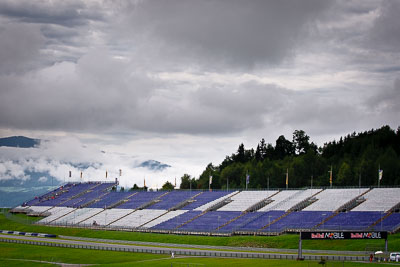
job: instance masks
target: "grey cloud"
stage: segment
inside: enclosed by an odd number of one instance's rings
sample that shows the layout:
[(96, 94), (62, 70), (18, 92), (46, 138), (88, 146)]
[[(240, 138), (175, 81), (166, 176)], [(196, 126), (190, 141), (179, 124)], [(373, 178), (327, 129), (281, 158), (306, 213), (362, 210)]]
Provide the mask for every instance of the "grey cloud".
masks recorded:
[(57, 2), (49, 1), (0, 1), (0, 14), (7, 17), (15, 19), (19, 21), (31, 23), (56, 24), (68, 27), (81, 26), (87, 24), (91, 20), (97, 20), (102, 19), (102, 15), (94, 9), (88, 8), (84, 1), (55, 1)]
[[(163, 133), (216, 134), (236, 133), (272, 125), (301, 128), (309, 127), (321, 132), (339, 131), (361, 125), (369, 125), (364, 113), (369, 104), (365, 99), (381, 86), (386, 86), (391, 74), (397, 71), (397, 27), (390, 28), (391, 22), (395, 24), (396, 3), (384, 2), (381, 15), (376, 21), (368, 21), (379, 7), (380, 1), (341, 1), (331, 2), (315, 0), (297, 1), (175, 1), (139, 1), (131, 5), (121, 2), (105, 2), (100, 5), (80, 1), (56, 3), (48, 2), (21, 2), (3, 1), (0, 5), (0, 19), (5, 22), (0, 30), (0, 60), (9, 63), (0, 65), (0, 127), (7, 128), (73, 131), (97, 133), (134, 132), (139, 131)], [(274, 80), (288, 79), (307, 80), (309, 76), (322, 84), (334, 84), (327, 95), (311, 91), (299, 92), (295, 86), (276, 86)], [(271, 81), (268, 85), (255, 82), (220, 82), (213, 75), (220, 76), (237, 74), (241, 77), (248, 75), (263, 79), (262, 71)], [(158, 71), (165, 73), (188, 73), (194, 77), (177, 81), (158, 79)], [(13, 73), (33, 64), (43, 67), (24, 73)], [(377, 50), (381, 43), (374, 42), (380, 38), (388, 41), (384, 51)], [(384, 103), (390, 103), (383, 96), (392, 94), (387, 91), (381, 95), (374, 95)], [(210, 82), (197, 82), (196, 78), (204, 79), (209, 74)], [(295, 60), (305, 54), (305, 61), (299, 63)], [(368, 45), (368, 39), (374, 35), (375, 41)], [(381, 70), (378, 77), (369, 74)]]
[(154, 82), (143, 73), (136, 73), (130, 70), (124, 63), (114, 59), (105, 52), (96, 51), (81, 58), (77, 63), (61, 63), (27, 75), (13, 78), (8, 76), (0, 77), (0, 83), (4, 86), (0, 92), (1, 110), (0, 125), (12, 125), (17, 128), (44, 129), (71, 129), (83, 131), (90, 131), (98, 129), (113, 131), (113, 126), (117, 125), (119, 129), (127, 122), (129, 130), (132, 125), (129, 121), (138, 100), (145, 97), (151, 92)]
[(398, 119), (400, 115), (400, 105), (399, 107), (400, 99), (400, 77), (397, 77), (393, 83), (394, 85), (383, 88), (375, 93), (372, 97), (368, 98), (366, 102), (369, 106), (374, 108), (374, 112), (381, 116), (386, 115), (392, 114), (391, 115)]
[(43, 44), (40, 51), (42, 56), (40, 63), (46, 65), (50, 65), (56, 62), (67, 61), (77, 61), (97, 39), (92, 37), (103, 30), (102, 27), (108, 19), (106, 6), (101, 5), (101, 2), (89, 2), (77, 0), (71, 1), (58, 1), (56, 2), (44, 0), (42, 1), (0, 1), (0, 18), (4, 24), (11, 25), (19, 25), (27, 30), (34, 27), (39, 28), (43, 39)]
[(350, 130), (363, 129), (362, 125), (368, 123), (365, 119), (365, 112), (366, 108), (361, 99), (355, 100), (352, 92), (346, 92), (346, 90), (336, 88), (320, 91), (313, 90), (305, 92), (294, 91), (289, 95), (284, 108), (280, 111), (279, 122), (282, 127), (288, 127), (292, 129), (302, 129), (313, 136), (330, 135), (339, 135), (345, 133)]
[(76, 43), (72, 41), (81, 35), (80, 34), (77, 30), (56, 25), (46, 24), (41, 27), (41, 31), (44, 36), (44, 37), (48, 38), (47, 42), (50, 42), (58, 44), (63, 43), (72, 44), (76, 44)]
[(375, 21), (370, 33), (370, 41), (377, 46), (378, 49), (383, 49), (392, 52), (400, 53), (400, 22), (399, 18), (400, 10), (400, 2), (387, 0), (388, 1), (384, 1), (380, 9), (380, 14), (376, 21)]
[(112, 58), (106, 51), (98, 50), (83, 57), (76, 63), (61, 63), (16, 79), (9, 76), (0, 77), (0, 81), (4, 86), (0, 94), (0, 125), (4, 127), (56, 130), (68, 130), (97, 132), (146, 131), (164, 133), (224, 133), (262, 126), (265, 114), (277, 112), (286, 90), (272, 85), (262, 85), (252, 82), (231, 86), (223, 86), (199, 87), (197, 91), (190, 89), (198, 85), (194, 83), (184, 84), (161, 81), (136, 69), (134, 64)]
[(209, 69), (217, 68), (222, 66), (251, 67), (256, 65), (275, 64), (281, 62), (292, 54), (298, 41), (303, 38), (307, 33), (306, 29), (309, 23), (313, 22), (319, 13), (327, 6), (327, 2), (310, 0), (310, 1), (207, 1), (147, 1), (139, 2), (132, 12), (127, 13), (127, 24), (122, 35), (129, 31), (131, 36), (148, 38), (155, 43), (154, 50), (159, 52), (160, 56), (173, 61), (180, 60), (190, 64), (207, 63)]
[(6, 24), (0, 26), (0, 73), (8, 73), (24, 71), (28, 70), (39, 64), (37, 62), (40, 55), (40, 49), (44, 43), (44, 39), (40, 32), (40, 29), (34, 25), (24, 25)]

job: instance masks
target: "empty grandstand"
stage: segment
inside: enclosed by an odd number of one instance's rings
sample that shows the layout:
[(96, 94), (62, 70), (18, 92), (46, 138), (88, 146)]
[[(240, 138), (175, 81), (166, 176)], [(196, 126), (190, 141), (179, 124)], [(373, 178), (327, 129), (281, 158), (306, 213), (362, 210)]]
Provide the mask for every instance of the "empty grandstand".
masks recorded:
[(38, 223), (48, 225), (59, 225), (73, 227), (89, 227), (120, 230), (194, 234), (221, 235), (244, 234), (274, 235), (292, 231), (327, 230), (383, 230), (393, 232), (400, 230), (400, 188), (315, 189), (239, 191), (201, 191), (193, 190), (116, 192), (114, 183), (89, 182), (91, 183), (68, 183), (42, 196), (37, 197), (13, 209), (12, 212), (22, 212), (32, 216), (44, 216)]

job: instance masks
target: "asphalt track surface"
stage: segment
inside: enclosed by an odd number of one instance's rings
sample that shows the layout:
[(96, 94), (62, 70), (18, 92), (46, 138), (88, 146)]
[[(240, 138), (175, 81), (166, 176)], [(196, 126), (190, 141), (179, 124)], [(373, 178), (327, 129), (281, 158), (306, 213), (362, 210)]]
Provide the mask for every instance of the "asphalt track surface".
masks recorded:
[[(297, 249), (282, 249), (260, 248), (227, 247), (221, 246), (210, 246), (198, 245), (178, 244), (158, 243), (150, 242), (128, 241), (119, 240), (99, 239), (64, 236), (60, 236), (59, 238), (52, 238), (25, 236), (0, 234), (0, 239), (13, 239), (40, 242), (45, 242), (86, 246), (96, 246), (105, 248), (126, 249), (130, 249), (134, 248), (139, 249), (150, 249), (148, 250), (156, 249), (166, 254), (170, 253), (173, 251), (212, 252), (235, 252), (239, 254), (262, 254), (269, 253), (267, 254), (292, 255), (297, 253)], [(303, 250), (303, 254), (310, 254), (318, 256), (329, 255), (365, 255), (365, 252), (339, 251)]]

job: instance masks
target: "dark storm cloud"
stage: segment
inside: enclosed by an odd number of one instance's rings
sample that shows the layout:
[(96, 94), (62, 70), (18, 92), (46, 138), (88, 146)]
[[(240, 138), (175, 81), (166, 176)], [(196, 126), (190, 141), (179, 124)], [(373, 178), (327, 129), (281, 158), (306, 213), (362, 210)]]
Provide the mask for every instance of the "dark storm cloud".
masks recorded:
[[(391, 99), (397, 99), (391, 83), (398, 67), (398, 33), (397, 3), (368, 1), (338, 1), (332, 2), (316, 0), (296, 1), (168, 1), (105, 2), (77, 1), (54, 2), (48, 1), (1, 1), (0, 6), (0, 87), (0, 128), (73, 131), (94, 133), (137, 132), (207, 134), (229, 134), (268, 128), (301, 128), (320, 133), (341, 133), (369, 124), (368, 106), (373, 105), (383, 118), (386, 114), (393, 121), (398, 112)], [(379, 106), (368, 101), (373, 95)]]
[(178, 1), (143, 1), (136, 5), (132, 12), (127, 12), (127, 24), (124, 33), (129, 32), (133, 35), (148, 37), (157, 43), (157, 48), (163, 50), (163, 56), (172, 60), (178, 59), (191, 61), (195, 63), (201, 62), (205, 59), (208, 64), (208, 68), (212, 69), (221, 65), (225, 67), (252, 67), (259, 64), (274, 64), (279, 63), (284, 59), (293, 54), (297, 42), (301, 41), (307, 34), (308, 23), (312, 23), (321, 11), (328, 5), (327, 1), (308, 0), (304, 1)]
[(52, 24), (56, 24), (68, 27), (72, 27), (86, 25), (91, 20), (98, 20), (102, 19), (102, 15), (93, 9), (89, 9), (84, 1), (11, 1), (6, 1), (0, 1), (0, 14), (2, 15), (19, 21), (31, 23)]

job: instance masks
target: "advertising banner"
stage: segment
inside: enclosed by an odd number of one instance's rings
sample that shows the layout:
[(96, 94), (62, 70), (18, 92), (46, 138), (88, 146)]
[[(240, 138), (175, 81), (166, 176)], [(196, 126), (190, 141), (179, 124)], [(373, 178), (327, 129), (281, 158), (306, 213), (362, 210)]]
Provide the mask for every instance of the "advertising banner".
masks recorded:
[(378, 232), (374, 231), (369, 232), (357, 231), (350, 231), (352, 232), (344, 231), (333, 231), (329, 232), (301, 232), (301, 239), (306, 240), (312, 240), (333, 239), (387, 239), (387, 232), (379, 231)]

